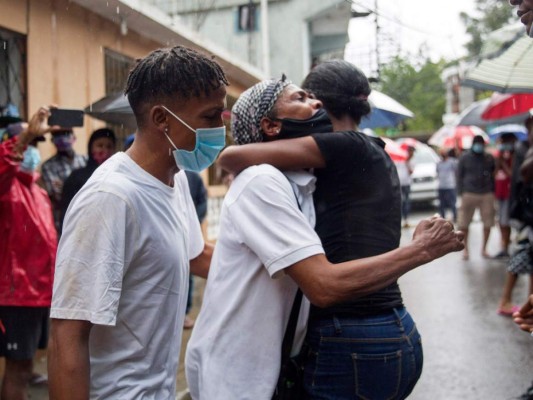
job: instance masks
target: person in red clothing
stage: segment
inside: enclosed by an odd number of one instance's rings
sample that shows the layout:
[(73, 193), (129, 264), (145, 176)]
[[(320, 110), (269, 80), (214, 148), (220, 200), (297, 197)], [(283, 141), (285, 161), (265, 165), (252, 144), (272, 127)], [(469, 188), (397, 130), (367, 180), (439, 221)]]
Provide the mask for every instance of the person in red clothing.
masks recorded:
[(4, 399), (27, 399), (27, 387), (32, 375), (33, 358), (37, 348), (46, 346), (48, 323), (48, 314), (51, 301), (54, 268), (57, 240), (50, 201), (46, 192), (35, 183), (39, 177), (36, 169), (40, 161), (36, 143), (49, 128), (45, 124), (48, 111), (42, 107), (32, 118), (29, 124), (22, 123), (9, 125), (0, 139), (0, 234), (1, 239), (0, 244), (0, 356), (6, 358), (5, 369), (0, 397)]

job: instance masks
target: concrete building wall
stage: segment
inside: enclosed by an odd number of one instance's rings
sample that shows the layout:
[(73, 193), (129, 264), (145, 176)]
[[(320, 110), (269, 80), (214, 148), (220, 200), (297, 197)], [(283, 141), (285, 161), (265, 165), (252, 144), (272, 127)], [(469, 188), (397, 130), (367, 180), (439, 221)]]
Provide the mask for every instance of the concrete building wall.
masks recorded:
[[(341, 34), (347, 42), (347, 29), (350, 16), (350, 5), (342, 0), (323, 0), (319, 1), (297, 0), (287, 0), (285, 1), (269, 1), (268, 9), (270, 50), (269, 55), (271, 76), (277, 77), (284, 73), (296, 83), (300, 83), (309, 70), (312, 63), (311, 48), (313, 33), (310, 21), (320, 15), (322, 11), (338, 6), (342, 11), (344, 20), (334, 20), (329, 29), (341, 29), (333, 34)], [(211, 11), (201, 11), (206, 2), (195, 0), (187, 0), (187, 2), (162, 0), (148, 0), (153, 4), (170, 13), (179, 12), (179, 18), (190, 28), (197, 31), (204, 37), (224, 48), (236, 57), (259, 68), (263, 68), (261, 31), (260, 20), (259, 1), (254, 2), (258, 8), (257, 19), (259, 23), (259, 29), (252, 32), (237, 32), (238, 5), (248, 5), (248, 0), (218, 0), (211, 7)], [(326, 23), (314, 27), (323, 33)]]
[[(105, 95), (104, 49), (107, 48), (133, 58), (141, 57), (161, 45), (132, 32), (123, 37), (118, 25), (96, 15), (85, 9), (66, 0), (31, 0), (27, 2), (18, 0), (0, 0), (0, 27), (26, 35), (27, 61), (26, 67), (27, 77), (27, 114), (33, 113), (39, 106), (53, 104), (67, 108), (82, 108)], [(85, 154), (88, 137), (93, 130), (105, 124), (90, 117), (85, 117), (85, 127), (74, 129), (78, 139), (75, 145), (76, 151)], [(48, 141), (39, 146), (44, 160), (53, 152), (52, 146)]]

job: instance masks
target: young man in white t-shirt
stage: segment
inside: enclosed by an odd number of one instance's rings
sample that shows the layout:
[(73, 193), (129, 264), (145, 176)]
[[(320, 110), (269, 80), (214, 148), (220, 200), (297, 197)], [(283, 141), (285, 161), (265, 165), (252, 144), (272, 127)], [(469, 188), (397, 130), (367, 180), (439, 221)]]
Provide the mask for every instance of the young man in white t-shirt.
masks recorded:
[[(177, 46), (170, 49), (158, 49), (139, 61), (130, 73), (125, 91), (136, 118), (138, 127), (135, 141), (126, 153), (118, 153), (99, 167), (71, 203), (67, 212), (57, 258), (51, 314), (51, 337), (49, 347), (49, 379), (51, 399), (175, 399), (175, 379), (177, 371), (188, 287), (189, 266), (192, 273), (206, 277), (213, 248), (203, 242), (200, 228), (183, 169), (200, 170), (213, 162), (224, 142), (224, 130), (221, 116), (225, 103), (227, 81), (219, 65), (211, 59), (187, 48)], [(208, 157), (196, 151), (206, 147), (206, 132), (208, 132)]]

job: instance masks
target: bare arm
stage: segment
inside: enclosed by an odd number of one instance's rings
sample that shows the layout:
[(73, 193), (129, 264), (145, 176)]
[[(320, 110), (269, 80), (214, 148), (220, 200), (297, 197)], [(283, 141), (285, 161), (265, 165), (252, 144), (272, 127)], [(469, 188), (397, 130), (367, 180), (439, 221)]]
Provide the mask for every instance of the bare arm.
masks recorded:
[(225, 170), (232, 173), (237, 174), (249, 166), (263, 164), (269, 164), (281, 170), (292, 170), (306, 168), (322, 168), (327, 166), (315, 140), (311, 137), (303, 137), (303, 138), (284, 140), (279, 140), (271, 142), (257, 143), (238, 146), (231, 146), (225, 149), (218, 158), (218, 165)]
[(415, 230), (413, 241), (408, 245), (378, 256), (336, 264), (329, 263), (324, 255), (316, 255), (303, 260), (287, 268), (286, 273), (296, 281), (308, 299), (317, 306), (326, 307), (354, 299), (372, 293), (385, 287), (396, 281), (400, 276), (413, 269), (453, 251), (459, 251), (464, 248), (462, 232), (455, 232), (451, 223), (441, 218), (434, 217), (422, 221)]
[(91, 323), (87, 321), (73, 320), (51, 319), (51, 335), (48, 347), (48, 362), (49, 392), (51, 400), (89, 400), (90, 376), (89, 349), (88, 343), (90, 331), (92, 327)]
[(214, 247), (211, 243), (205, 242), (204, 248), (201, 254), (190, 261), (190, 269), (192, 274), (203, 278), (207, 279), (212, 256)]
[(46, 107), (41, 107), (31, 118), (27, 126), (24, 130), (19, 136), (18, 141), (15, 146), (14, 151), (21, 160), (22, 158), (22, 154), (27, 145), (33, 140), (39, 136), (49, 132), (50, 128), (47, 124), (46, 120), (49, 115), (49, 111)]

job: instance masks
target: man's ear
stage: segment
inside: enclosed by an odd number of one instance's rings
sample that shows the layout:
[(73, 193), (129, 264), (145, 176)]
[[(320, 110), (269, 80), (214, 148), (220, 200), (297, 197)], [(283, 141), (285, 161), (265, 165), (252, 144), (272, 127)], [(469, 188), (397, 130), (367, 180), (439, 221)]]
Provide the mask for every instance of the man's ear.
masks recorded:
[(271, 119), (267, 117), (263, 117), (260, 122), (260, 125), (262, 130), (266, 136), (273, 137), (279, 135), (281, 129), (282, 123), (281, 121), (276, 121)]
[(151, 123), (155, 126), (161, 131), (165, 131), (168, 127), (168, 114), (164, 108), (159, 105), (154, 105), (156, 106), (151, 107), (149, 113), (149, 119)]

